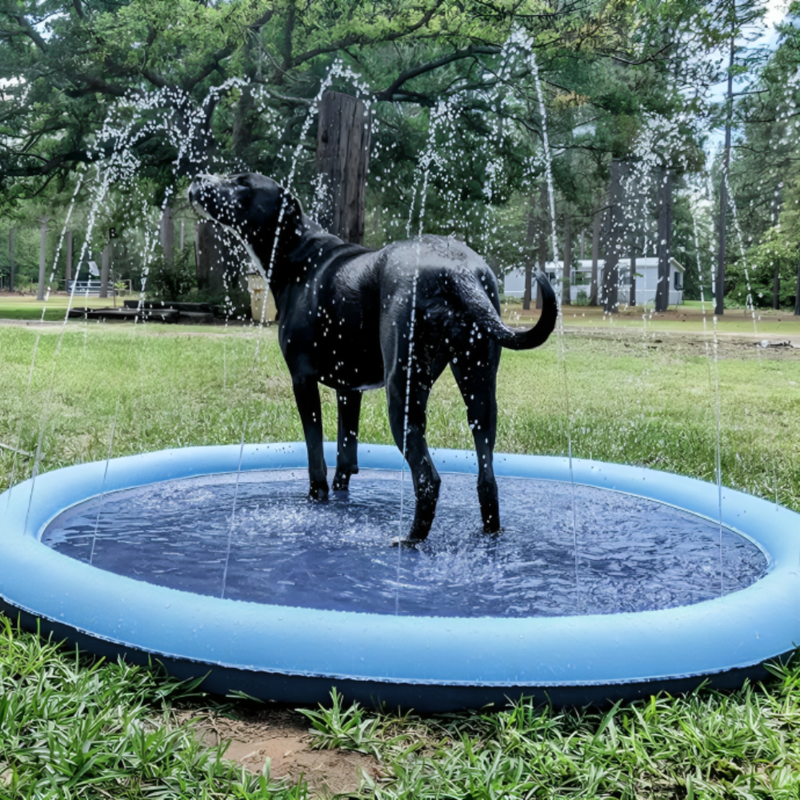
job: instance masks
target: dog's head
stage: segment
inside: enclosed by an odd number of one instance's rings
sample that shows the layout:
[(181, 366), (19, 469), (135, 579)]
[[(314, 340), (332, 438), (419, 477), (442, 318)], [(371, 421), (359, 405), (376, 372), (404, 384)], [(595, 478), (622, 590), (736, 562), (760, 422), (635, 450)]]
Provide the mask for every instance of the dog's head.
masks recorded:
[(301, 213), (299, 203), (275, 181), (258, 173), (243, 173), (228, 177), (198, 175), (189, 188), (189, 200), (196, 212), (215, 221), (232, 230), (250, 244), (255, 244), (258, 240), (273, 236), (279, 225), (287, 230), (289, 221), (295, 222)]

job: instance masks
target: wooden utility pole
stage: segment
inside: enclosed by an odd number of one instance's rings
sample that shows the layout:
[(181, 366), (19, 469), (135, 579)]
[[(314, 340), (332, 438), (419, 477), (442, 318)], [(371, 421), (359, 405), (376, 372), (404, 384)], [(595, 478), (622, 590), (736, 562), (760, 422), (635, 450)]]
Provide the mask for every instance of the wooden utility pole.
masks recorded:
[(725, 271), (726, 241), (726, 222), (728, 207), (727, 180), (730, 164), (732, 115), (733, 105), (733, 70), (735, 58), (735, 17), (731, 22), (731, 31), (728, 74), (727, 81), (727, 102), (723, 164), (720, 181), (720, 201), (718, 225), (718, 259), (715, 292), (715, 315), (724, 315)]
[(669, 302), (671, 242), (672, 232), (672, 182), (671, 175), (668, 169), (664, 167), (659, 190), (660, 197), (658, 223), (658, 264), (655, 308), (656, 312), (663, 312), (667, 310)]
[(41, 219), (40, 238), (40, 246), (39, 269), (37, 293), (37, 301), (43, 301), (45, 296), (46, 274), (46, 250), (47, 228), (48, 219), (46, 217)]
[(316, 163), (318, 172), (321, 176), (324, 195), (320, 212), (319, 223), (330, 232), (348, 242), (359, 244), (363, 243), (364, 227), (366, 177), (368, 169), (371, 129), (369, 114), (364, 103), (356, 97), (339, 92), (329, 91), (324, 94), (320, 104)]

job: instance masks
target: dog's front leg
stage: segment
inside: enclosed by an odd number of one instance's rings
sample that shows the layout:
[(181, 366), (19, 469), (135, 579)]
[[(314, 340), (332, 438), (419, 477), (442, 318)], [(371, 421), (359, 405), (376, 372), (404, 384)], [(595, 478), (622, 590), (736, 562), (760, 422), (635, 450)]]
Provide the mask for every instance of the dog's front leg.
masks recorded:
[(309, 377), (293, 378), (293, 389), (304, 432), (307, 448), (310, 485), (309, 498), (322, 500), (327, 498), (328, 494), (327, 471), (323, 449), (323, 431), (321, 405), (318, 384), (316, 379)]
[(358, 472), (357, 456), (358, 430), (362, 396), (361, 391), (343, 389), (337, 391), (338, 419), (338, 434), (337, 467), (333, 483), (333, 491), (348, 490), (350, 476)]

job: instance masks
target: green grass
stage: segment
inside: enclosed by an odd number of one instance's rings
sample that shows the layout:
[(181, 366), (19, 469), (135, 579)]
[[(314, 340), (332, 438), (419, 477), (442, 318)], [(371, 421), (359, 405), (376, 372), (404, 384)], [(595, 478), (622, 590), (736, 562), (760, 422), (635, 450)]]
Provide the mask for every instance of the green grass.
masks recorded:
[(701, 689), (685, 697), (673, 698), (663, 694), (601, 711), (573, 710), (558, 711), (520, 702), (505, 710), (425, 719), (410, 715), (400, 718), (375, 714), (357, 706), (345, 707), (334, 693), (331, 708), (309, 713), (319, 747), (341, 747), (375, 754), (385, 765), (386, 781), (364, 781), (364, 795), (381, 800), (422, 800), (444, 798), (477, 800), (545, 798), (613, 798), (627, 800), (691, 798), (794, 799), (800, 790), (800, 693), (800, 666), (773, 666), (775, 677), (767, 686), (747, 685), (739, 691), (725, 693)]
[[(373, 755), (380, 763), (381, 779), (364, 776), (357, 796), (377, 800), (516, 800), (570, 798), (629, 800), (691, 798), (796, 800), (800, 785), (800, 664), (772, 665), (773, 677), (764, 684), (747, 684), (737, 691), (721, 692), (703, 688), (681, 698), (661, 694), (603, 710), (555, 709), (520, 701), (505, 708), (421, 718), (411, 713), (401, 716), (346, 705), (334, 690), (329, 707), (305, 710), (316, 747), (352, 750)], [(262, 775), (251, 775), (221, 758), (222, 748), (201, 746), (189, 725), (176, 723), (174, 709), (210, 702), (191, 686), (168, 678), (158, 669), (107, 663), (55, 645), (34, 634), (22, 632), (0, 616), (0, 797), (4, 800), (148, 800), (288, 800), (307, 797), (307, 784), (270, 779), (268, 766)], [(236, 700), (216, 710), (237, 717)]]
[(66, 650), (31, 633), (24, 633), (0, 616), (0, 798), (8, 800), (98, 800), (111, 797), (115, 800), (177, 800), (274, 798), (284, 800), (306, 796), (303, 783), (292, 786), (269, 780), (268, 775), (253, 776), (220, 758), (220, 749), (203, 748), (189, 727), (174, 724), (170, 711), (173, 703), (191, 701), (193, 687), (168, 678), (157, 669), (107, 663)]
[[(248, 442), (297, 441), (303, 439), (289, 380), (273, 330), (217, 329), (200, 333), (163, 326), (113, 326), (77, 324), (61, 329), (0, 328), (0, 443), (31, 453), (40, 452), (43, 470), (107, 457), (112, 423), (119, 407), (113, 452), (120, 456), (176, 446), (239, 443), (246, 421)], [(503, 354), (498, 382), (498, 451), (565, 455), (571, 442), (573, 456), (643, 465), (713, 480), (716, 442), (715, 371), (702, 343), (683, 336), (648, 337), (620, 330), (613, 336), (571, 332), (565, 338), (565, 362), (560, 361), (555, 339), (537, 351)], [(719, 363), (722, 481), (730, 485), (800, 509), (800, 360), (796, 351), (763, 351), (722, 342)], [(433, 446), (471, 448), (472, 442), (460, 396), (448, 371), (434, 388), (429, 409), (429, 441)], [(361, 425), (362, 442), (391, 443), (383, 391), (365, 395)], [(33, 460), (0, 448), (0, 488), (31, 473)], [(328, 438), (335, 437), (335, 395), (323, 390), (323, 415)]]
[[(783, 668), (770, 684), (724, 694), (704, 689), (682, 699), (662, 695), (604, 712), (538, 710), (523, 702), (503, 711), (422, 718), (377, 714), (333, 700), (331, 709), (310, 717), (320, 747), (352, 748), (378, 755), (386, 779), (361, 787), (365, 798), (415, 798), (798, 798), (800, 791), (800, 667)], [(248, 442), (302, 439), (288, 376), (273, 331), (71, 324), (64, 330), (0, 326), (0, 443), (41, 455), (42, 470), (106, 457), (116, 413), (113, 455), (208, 443), (239, 443), (246, 420)], [(153, 670), (103, 663), (62, 650), (6, 623), (0, 624), (0, 798), (255, 798), (304, 796), (305, 784), (279, 785), (241, 773), (196, 743), (190, 731), (172, 723), (171, 706), (191, 702), (191, 691)], [(713, 480), (716, 436), (715, 364), (694, 337), (618, 330), (568, 332), (563, 363), (556, 339), (534, 352), (503, 354), (499, 379), (498, 452), (566, 453), (570, 440), (575, 456), (645, 465)], [(722, 341), (718, 364), (723, 482), (800, 509), (800, 359), (795, 351), (766, 351)], [(448, 373), (434, 388), (429, 413), (429, 438), (432, 445), (468, 448), (472, 444), (461, 399)], [(382, 391), (365, 397), (361, 441), (391, 442)], [(33, 459), (0, 449), (0, 489), (31, 474)], [(324, 420), (328, 436), (335, 435), (334, 393), (324, 391)]]
[[(401, 716), (345, 705), (335, 690), (328, 708), (305, 710), (317, 747), (355, 750), (378, 758), (382, 779), (364, 777), (357, 796), (379, 800), (528, 800), (532, 798), (605, 798), (623, 800), (694, 798), (796, 800), (800, 784), (800, 664), (772, 665), (773, 677), (764, 684), (748, 684), (736, 691), (720, 692), (703, 688), (680, 698), (661, 694), (604, 710), (556, 710), (522, 701), (504, 708), (422, 718), (411, 713)], [(157, 669), (103, 662), (55, 645), (34, 634), (22, 632), (0, 616), (0, 797), (4, 800), (148, 800), (241, 800), (306, 798), (307, 784), (270, 780), (268, 767), (263, 775), (251, 775), (221, 758), (222, 747), (208, 748), (199, 743), (190, 726), (175, 723), (174, 709), (208, 702), (189, 685), (167, 678)], [(236, 717), (235, 700), (220, 710)]]
[[(37, 301), (35, 295), (0, 295), (0, 319), (39, 321), (43, 319), (50, 322), (63, 320), (67, 309), (70, 304), (68, 294), (54, 294), (46, 301)], [(87, 297), (76, 294), (70, 307), (93, 308), (113, 307), (114, 299), (110, 298), (103, 299), (96, 297)], [(123, 305), (123, 298), (117, 298), (117, 306)]]

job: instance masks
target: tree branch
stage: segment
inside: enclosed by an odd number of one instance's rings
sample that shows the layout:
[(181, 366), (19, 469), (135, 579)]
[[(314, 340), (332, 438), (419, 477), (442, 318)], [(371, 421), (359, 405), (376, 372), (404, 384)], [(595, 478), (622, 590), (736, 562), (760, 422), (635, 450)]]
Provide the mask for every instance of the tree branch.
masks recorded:
[(45, 41), (23, 14), (14, 13), (9, 9), (5, 9), (1, 12), (6, 14), (11, 18), (15, 20), (24, 34), (33, 41), (42, 52), (47, 52), (47, 45)]
[[(233, 54), (233, 48), (230, 44), (214, 52), (206, 63), (194, 77), (183, 82), (183, 88), (187, 93), (192, 91), (196, 86), (212, 74), (215, 70), (219, 69), (221, 61)], [(246, 30), (250, 32), (258, 31), (262, 27), (272, 18), (275, 12), (273, 8), (263, 14), (256, 20), (247, 26)]]
[[(285, 69), (297, 66), (320, 55), (340, 50), (354, 44), (359, 44), (363, 46), (371, 44), (375, 41), (366, 36), (362, 37), (354, 34), (349, 34), (342, 39), (330, 45), (318, 47), (292, 59), (291, 64), (285, 65)], [(378, 39), (382, 43), (387, 43), (407, 36), (425, 26), (432, 18), (442, 3), (440, 2), (428, 10), (413, 26)]]
[(103, 80), (92, 76), (82, 76), (82, 80), (86, 83), (86, 88), (77, 88), (70, 90), (66, 90), (65, 94), (70, 97), (78, 97), (93, 93), (97, 93), (109, 95), (117, 97), (127, 97), (131, 91), (126, 88), (110, 84)]
[[(395, 95), (401, 86), (408, 81), (421, 75), (456, 61), (481, 55), (495, 55), (501, 51), (500, 46), (476, 46), (461, 51), (457, 51), (440, 59), (410, 68), (399, 75), (395, 81), (386, 88), (373, 94), (373, 100), (391, 101), (395, 99)], [(414, 93), (403, 93), (407, 95)]]

